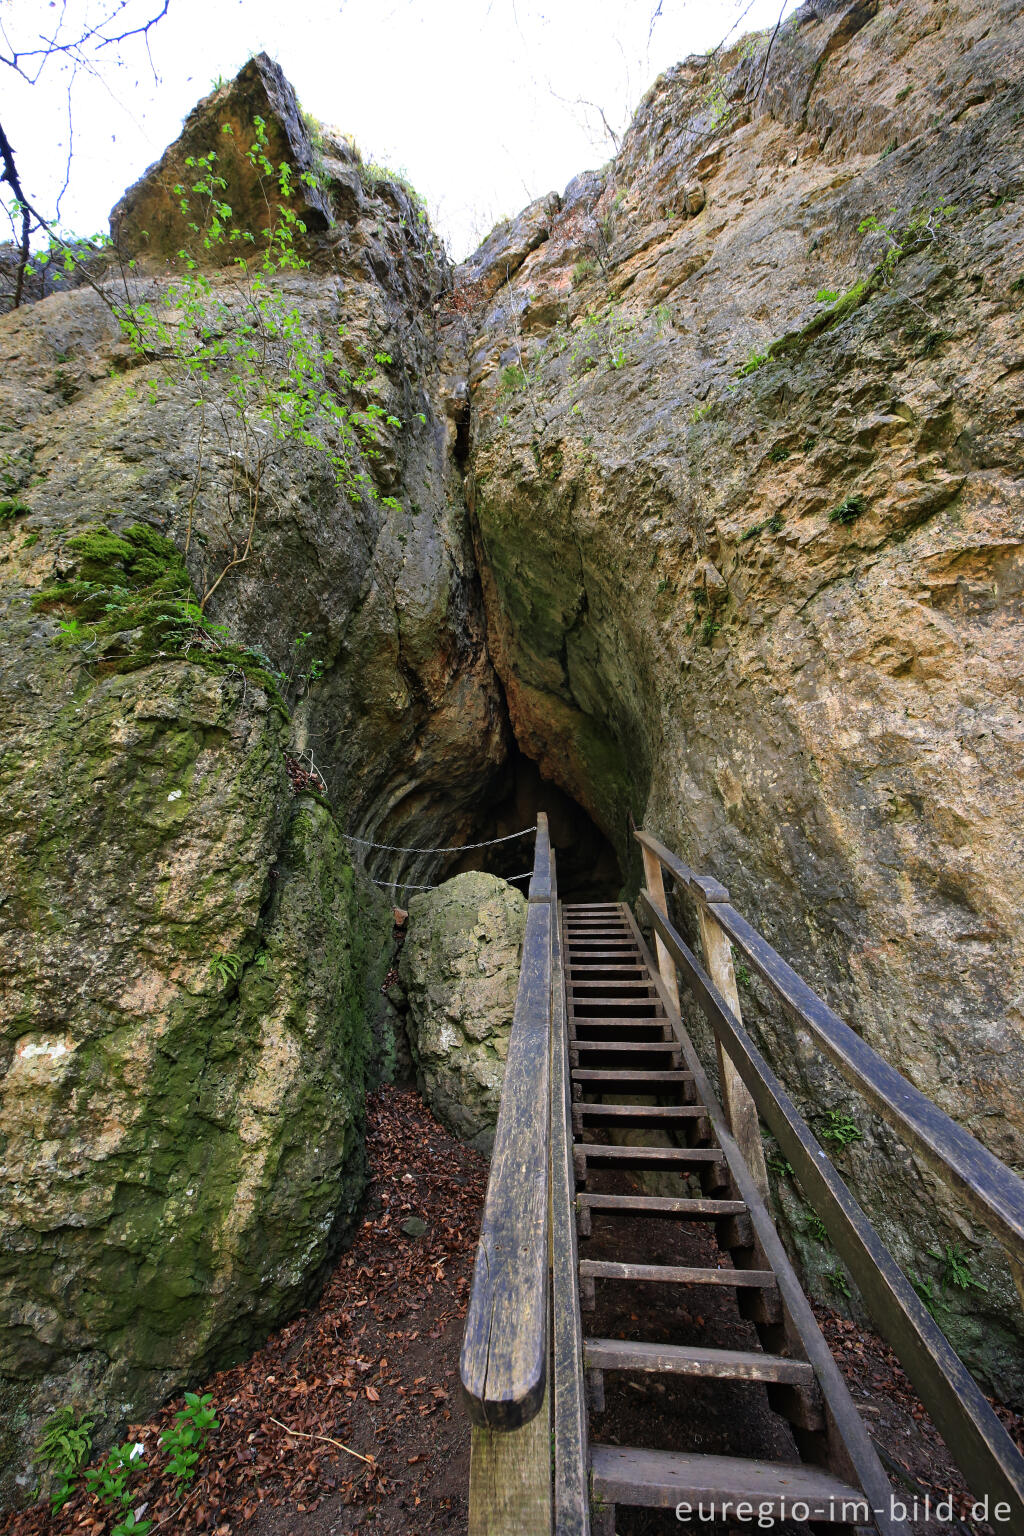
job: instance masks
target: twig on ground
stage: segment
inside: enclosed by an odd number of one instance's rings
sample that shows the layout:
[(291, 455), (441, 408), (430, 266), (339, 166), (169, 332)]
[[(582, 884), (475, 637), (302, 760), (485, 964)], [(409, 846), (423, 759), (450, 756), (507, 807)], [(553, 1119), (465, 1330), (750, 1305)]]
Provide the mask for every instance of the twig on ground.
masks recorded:
[(331, 1445), (356, 1458), (372, 1467), (376, 1466), (374, 1458), (357, 1452), (339, 1441), (327, 1436), (309, 1433), (291, 1428), (275, 1418), (268, 1415), (269, 1420), (287, 1433), (297, 1437), (306, 1438), (323, 1442)]

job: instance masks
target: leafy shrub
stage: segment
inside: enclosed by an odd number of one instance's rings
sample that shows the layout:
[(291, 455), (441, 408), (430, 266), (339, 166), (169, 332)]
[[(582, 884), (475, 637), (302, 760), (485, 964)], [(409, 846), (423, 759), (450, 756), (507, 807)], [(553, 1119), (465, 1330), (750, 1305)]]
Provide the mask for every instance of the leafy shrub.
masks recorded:
[(767, 352), (759, 352), (752, 348), (746, 359), (736, 371), (735, 376), (739, 378), (748, 376), (757, 371), (769, 362), (769, 356)]
[(853, 1119), (847, 1113), (837, 1110), (829, 1110), (825, 1116), (825, 1122), (822, 1132), (822, 1139), (844, 1148), (853, 1143), (864, 1139), (862, 1132)]
[(866, 510), (866, 503), (864, 497), (858, 494), (854, 494), (847, 497), (829, 512), (829, 521), (845, 525), (853, 524)]
[(206, 1444), (211, 1430), (220, 1427), (211, 1393), (199, 1394), (187, 1392), (185, 1396), (185, 1406), (175, 1414), (173, 1426), (162, 1434), (160, 1441), (162, 1448), (170, 1454), (165, 1470), (173, 1478), (177, 1494), (181, 1492), (194, 1480), (200, 1455)]
[(54, 1483), (48, 1496), (55, 1514), (71, 1498), (79, 1471), (88, 1460), (92, 1448), (91, 1433), (95, 1420), (82, 1418), (72, 1407), (62, 1407), (47, 1420), (40, 1439), (33, 1452), (33, 1463), (51, 1474)]

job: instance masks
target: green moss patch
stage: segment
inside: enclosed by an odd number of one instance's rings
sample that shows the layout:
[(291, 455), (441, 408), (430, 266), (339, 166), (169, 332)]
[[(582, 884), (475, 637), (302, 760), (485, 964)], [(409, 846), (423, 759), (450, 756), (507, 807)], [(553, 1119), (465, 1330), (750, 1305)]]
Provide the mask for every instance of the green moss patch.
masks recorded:
[(77, 556), (77, 570), (73, 578), (47, 586), (35, 596), (34, 607), (60, 616), (56, 643), (79, 649), (89, 661), (106, 672), (129, 672), (164, 657), (183, 655), (215, 672), (241, 671), (265, 689), (283, 712), (280, 690), (282, 675), (273, 671), (267, 658), (255, 650), (230, 644), (228, 627), (211, 622), (200, 607), (184, 560), (172, 541), (145, 524), (136, 523), (118, 533), (100, 524), (70, 538), (66, 546)]

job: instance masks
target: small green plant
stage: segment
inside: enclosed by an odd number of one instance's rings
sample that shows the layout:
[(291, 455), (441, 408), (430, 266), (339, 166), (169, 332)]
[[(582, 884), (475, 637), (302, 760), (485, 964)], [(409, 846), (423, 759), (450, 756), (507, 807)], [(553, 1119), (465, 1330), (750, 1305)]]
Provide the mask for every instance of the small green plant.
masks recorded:
[(154, 1520), (139, 1518), (135, 1512), (129, 1511), (123, 1519), (117, 1522), (111, 1531), (110, 1536), (144, 1536), (154, 1525)]
[(822, 1139), (843, 1148), (853, 1143), (864, 1139), (863, 1133), (851, 1116), (840, 1110), (829, 1110), (825, 1116), (825, 1122), (822, 1132)]
[(169, 1455), (165, 1470), (174, 1480), (176, 1495), (182, 1493), (194, 1479), (200, 1456), (208, 1440), (210, 1431), (220, 1427), (211, 1393), (199, 1394), (186, 1392), (184, 1407), (176, 1412), (173, 1425), (160, 1436), (160, 1444)]
[(521, 364), (514, 364), (505, 367), (500, 376), (498, 392), (498, 398), (502, 399), (526, 390), (528, 386), (527, 374)]
[(746, 963), (741, 961), (735, 965), (735, 975), (738, 985), (747, 990), (751, 989), (752, 981), (751, 973)]
[(841, 1267), (837, 1266), (826, 1275), (835, 1294), (849, 1300), (853, 1296), (846, 1277)]
[[(144, 1448), (141, 1443), (127, 1442), (120, 1446), (112, 1448), (97, 1466), (88, 1468), (82, 1478), (88, 1492), (109, 1508), (120, 1506), (126, 1510), (133, 1498), (129, 1485), (134, 1474), (145, 1469)], [(150, 1527), (151, 1521), (129, 1528), (141, 1531)]]
[(780, 1151), (776, 1150), (769, 1153), (766, 1158), (766, 1167), (779, 1178), (794, 1178), (794, 1171), (792, 1165), (782, 1155)]
[(787, 446), (780, 444), (776, 444), (769, 452), (768, 457), (770, 462), (778, 464), (784, 462), (790, 457), (791, 449)]
[(752, 348), (746, 359), (735, 372), (735, 377), (740, 378), (750, 376), (769, 362), (769, 354), (765, 352), (760, 352)]
[(5, 498), (0, 500), (0, 523), (13, 520), (30, 512), (29, 506), (17, 498)]
[(816, 302), (823, 304), (831, 304), (836, 302), (841, 296), (839, 291), (826, 288), (821, 288), (816, 295)]
[(711, 399), (701, 405), (695, 406), (690, 415), (690, 422), (695, 425), (704, 419), (710, 412), (714, 403)]
[(57, 636), (58, 640), (73, 646), (79, 646), (90, 643), (89, 629), (76, 617), (59, 620)]
[(702, 107), (709, 115), (711, 129), (715, 130), (727, 123), (732, 115), (732, 109), (728, 100), (720, 77), (716, 77), (708, 88), (701, 103)]
[(745, 542), (754, 538), (764, 532), (779, 533), (785, 525), (785, 521), (781, 513), (775, 512), (768, 518), (747, 528), (740, 536), (739, 542)]
[(704, 617), (701, 624), (701, 638), (704, 646), (711, 646), (715, 636), (721, 629), (721, 624), (715, 620), (712, 614), (708, 613)]
[[(885, 245), (880, 265), (884, 276), (890, 275), (904, 255), (923, 240), (936, 241), (940, 227), (955, 211), (955, 206), (943, 198), (932, 207), (916, 213), (901, 228), (874, 215), (869, 216), (859, 223), (858, 232), (881, 238)], [(897, 210), (891, 209), (888, 216), (890, 221)]]
[(663, 578), (658, 581), (657, 588), (657, 592), (659, 595), (671, 590), (671, 583), (665, 578)]
[(818, 1243), (827, 1246), (829, 1242), (828, 1230), (818, 1214), (811, 1211), (807, 1216), (804, 1223), (804, 1231)]
[(54, 1514), (71, 1498), (80, 1469), (88, 1460), (92, 1450), (91, 1432), (95, 1420), (83, 1419), (73, 1408), (65, 1406), (58, 1410), (46, 1421), (39, 1441), (33, 1451), (33, 1464), (49, 1473), (53, 1481), (48, 1497)]
[(213, 978), (222, 984), (237, 980), (243, 968), (243, 962), (240, 956), (233, 952), (227, 952), (214, 957), (210, 962), (209, 968)]
[(942, 1250), (931, 1249), (927, 1250), (928, 1254), (943, 1263), (943, 1273), (942, 1278), (944, 1286), (965, 1291), (975, 1290), (987, 1291), (988, 1287), (976, 1279), (971, 1270), (968, 1255), (959, 1244), (946, 1243)]
[(915, 1291), (926, 1308), (933, 1318), (937, 1318), (937, 1308), (942, 1305), (935, 1287), (935, 1281), (930, 1277), (921, 1277), (912, 1273), (910, 1277)]
[(856, 494), (848, 496), (829, 512), (829, 521), (843, 525), (853, 524), (866, 510), (866, 502), (863, 496)]
[(579, 286), (597, 271), (597, 263), (591, 258), (580, 258), (574, 265), (572, 275), (573, 286)]

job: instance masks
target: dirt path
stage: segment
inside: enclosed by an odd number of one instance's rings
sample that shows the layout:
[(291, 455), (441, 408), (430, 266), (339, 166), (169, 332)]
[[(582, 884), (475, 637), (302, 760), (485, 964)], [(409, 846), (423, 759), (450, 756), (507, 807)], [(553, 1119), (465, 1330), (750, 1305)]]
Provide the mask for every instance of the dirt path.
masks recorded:
[[(367, 1144), (372, 1176), (362, 1223), (352, 1246), (341, 1255), (318, 1303), (274, 1334), (252, 1358), (196, 1387), (212, 1393), (221, 1419), (188, 1502), (173, 1501), (165, 1480), (141, 1475), (133, 1507), (159, 1522), (160, 1536), (215, 1532), (217, 1536), (325, 1536), (348, 1531), (453, 1533), (465, 1531), (469, 1427), (456, 1402), (458, 1354), (487, 1172), (485, 1159), (457, 1143), (431, 1116), (415, 1091), (385, 1088), (368, 1102)], [(54, 1518), (44, 1504), (8, 1517), (3, 1536), (101, 1536), (115, 1523), (95, 1501), (80, 1494)], [(128, 1432), (150, 1450), (178, 1402), (157, 1418)]]

